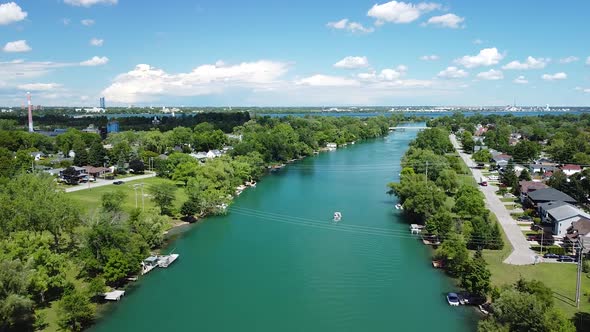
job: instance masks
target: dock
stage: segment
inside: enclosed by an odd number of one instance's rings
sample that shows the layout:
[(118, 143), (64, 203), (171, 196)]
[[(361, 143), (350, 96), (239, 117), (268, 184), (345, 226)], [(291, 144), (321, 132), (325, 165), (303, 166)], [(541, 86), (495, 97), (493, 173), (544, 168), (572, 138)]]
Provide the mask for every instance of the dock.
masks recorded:
[(425, 245), (429, 245), (436, 246), (440, 245), (441, 242), (439, 241), (437, 237), (430, 236), (426, 237), (424, 236), (420, 239), (422, 239), (422, 241)]
[(104, 296), (105, 300), (110, 301), (118, 301), (124, 296), (125, 292), (126, 291), (120, 290), (115, 290), (110, 292), (104, 293)]
[(416, 224), (411, 224), (410, 226), (410, 230), (411, 234), (417, 234), (421, 233), (425, 226)]

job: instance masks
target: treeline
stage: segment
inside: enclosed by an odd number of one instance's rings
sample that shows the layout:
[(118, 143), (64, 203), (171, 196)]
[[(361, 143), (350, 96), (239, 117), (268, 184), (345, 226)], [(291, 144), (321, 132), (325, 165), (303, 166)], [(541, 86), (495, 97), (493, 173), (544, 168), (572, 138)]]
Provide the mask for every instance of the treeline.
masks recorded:
[(504, 245), (498, 224), (491, 220), (489, 212), (485, 207), (483, 195), (472, 184), (471, 179), (465, 184), (460, 178), (469, 178), (467, 169), (456, 154), (449, 139), (447, 130), (443, 128), (433, 128), (419, 133), (402, 159), (402, 171), (400, 175), (400, 182), (389, 184), (391, 194), (395, 194), (404, 208), (404, 212), (418, 222), (425, 224), (424, 238), (442, 243), (435, 254), (436, 258), (443, 261), (445, 269), (451, 276), (459, 278), (462, 286), (475, 295), (485, 296), (490, 290), (490, 274), (483, 257), (478, 253), (471, 259), (468, 249), (480, 250), (485, 249), (501, 249)]

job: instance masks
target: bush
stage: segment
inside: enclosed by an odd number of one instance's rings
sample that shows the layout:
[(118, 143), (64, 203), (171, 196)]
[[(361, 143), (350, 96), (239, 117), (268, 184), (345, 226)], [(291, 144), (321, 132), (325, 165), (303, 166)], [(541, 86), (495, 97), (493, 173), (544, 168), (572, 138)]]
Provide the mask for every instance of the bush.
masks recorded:
[[(564, 255), (567, 253), (566, 252), (565, 248), (555, 246), (547, 247), (543, 246), (543, 253), (550, 253), (560, 255)], [(533, 246), (530, 248), (534, 251), (540, 252), (541, 250), (541, 246)]]

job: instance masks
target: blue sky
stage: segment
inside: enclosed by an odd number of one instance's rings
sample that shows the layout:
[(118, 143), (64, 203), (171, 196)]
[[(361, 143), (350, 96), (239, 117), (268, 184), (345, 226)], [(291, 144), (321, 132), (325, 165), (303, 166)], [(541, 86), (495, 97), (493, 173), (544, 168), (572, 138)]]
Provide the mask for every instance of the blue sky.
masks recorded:
[(107, 105), (282, 106), (364, 105), (503, 105), (515, 103), (522, 105), (590, 105), (590, 28), (585, 17), (590, 11), (590, 1), (554, 2), (523, 0), (411, 2), (395, 1), (308, 1), (217, 1), (58, 0), (0, 0), (0, 105), (22, 105), (27, 91), (31, 91), (35, 104), (97, 106), (99, 97), (106, 96)]

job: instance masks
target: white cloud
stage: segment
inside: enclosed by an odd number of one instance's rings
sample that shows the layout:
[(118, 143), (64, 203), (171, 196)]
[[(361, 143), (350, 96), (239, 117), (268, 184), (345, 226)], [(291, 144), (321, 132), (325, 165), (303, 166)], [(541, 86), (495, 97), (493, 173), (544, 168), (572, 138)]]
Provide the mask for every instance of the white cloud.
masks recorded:
[(492, 69), (490, 70), (485, 72), (481, 72), (477, 74), (477, 78), (485, 80), (500, 80), (504, 78), (502, 71)]
[(280, 62), (262, 60), (255, 62), (246, 62), (235, 65), (227, 65), (221, 62), (210, 64), (202, 65), (187, 73), (170, 74), (161, 69), (155, 68), (146, 64), (137, 65), (132, 71), (118, 75), (110, 86), (105, 89), (102, 93), (106, 98), (115, 102), (126, 103), (134, 103), (144, 101), (157, 100), (159, 96), (165, 95), (180, 96), (194, 96), (221, 93), (226, 89), (234, 87), (251, 88), (264, 88), (276, 83), (277, 79), (286, 73), (288, 69), (288, 64)]
[(513, 80), (514, 83), (521, 84), (528, 84), (529, 82), (525, 77), (525, 76), (520, 75), (522, 76), (519, 76)]
[(435, 61), (439, 59), (439, 56), (437, 55), (425, 55), (420, 57), (420, 60), (427, 61)]
[(30, 83), (28, 84), (22, 84), (17, 86), (18, 89), (28, 91), (47, 91), (54, 90), (60, 88), (61, 88), (61, 84), (53, 83)]
[(99, 47), (102, 46), (103, 46), (104, 40), (102, 39), (92, 38), (90, 41), (90, 45)]
[(406, 23), (410, 23), (416, 20), (425, 13), (442, 8), (441, 4), (433, 3), (424, 3), (424, 2), (416, 4), (395, 1), (391, 1), (383, 4), (376, 4), (368, 11), (367, 15), (376, 19), (376, 24), (381, 25), (387, 22), (401, 24)]
[(388, 81), (392, 81), (397, 80), (403, 76), (407, 71), (407, 67), (403, 65), (399, 65), (396, 69), (391, 69), (387, 68), (380, 71), (379, 77), (381, 80)]
[(444, 70), (438, 73), (437, 77), (445, 79), (456, 79), (468, 77), (469, 73), (462, 69), (460, 69), (454, 66), (449, 66), (451, 67), (448, 67)]
[(337, 76), (332, 76), (318, 74), (298, 80), (294, 83), (297, 85), (318, 86), (326, 87), (327, 86), (334, 87), (357, 86), (361, 84), (353, 79)]
[(333, 65), (333, 66), (337, 68), (348, 69), (355, 69), (367, 67), (369, 64), (368, 60), (366, 56), (347, 56)]
[(559, 61), (560, 63), (565, 64), (571, 63), (579, 61), (579, 58), (575, 56), (567, 56), (569, 57), (561, 58)]
[(27, 44), (26, 40), (17, 40), (19, 41), (7, 42), (3, 48), (3, 51), (9, 53), (19, 53), (28, 52), (32, 50), (32, 48)]
[(62, 22), (62, 24), (66, 26), (70, 24), (71, 23), (71, 19), (67, 18), (63, 18), (61, 22)]
[(360, 23), (355, 22), (351, 22), (347, 19), (342, 19), (342, 20), (335, 22), (330, 22), (325, 25), (328, 27), (334, 29), (342, 30), (346, 30), (353, 33), (370, 33), (374, 31), (374, 28), (370, 27), (365, 27)]
[(456, 29), (462, 27), (461, 24), (466, 20), (463, 18), (451, 13), (439, 16), (436, 16), (429, 18), (425, 25), (438, 25), (436, 26), (451, 28)]
[(89, 7), (97, 4), (101, 4), (116, 5), (118, 2), (118, 0), (64, 0), (64, 3), (74, 6)]
[(529, 55), (524, 62), (513, 61), (501, 67), (506, 70), (519, 70), (540, 69), (545, 68), (548, 63), (549, 63), (550, 59), (544, 58), (535, 58)]
[(550, 74), (546, 74), (542, 75), (541, 79), (548, 81), (559, 80), (563, 80), (567, 79), (567, 74), (563, 72), (558, 72), (560, 73)]
[(81, 24), (85, 26), (91, 26), (95, 24), (95, 20), (91, 19), (83, 19), (82, 21), (81, 19)]
[(101, 57), (95, 56), (90, 59), (79, 63), (82, 66), (96, 66), (105, 65), (107, 62), (108, 64), (109, 58), (107, 57)]
[(504, 57), (504, 55), (499, 53), (497, 48), (487, 48), (481, 50), (478, 55), (472, 56), (467, 55), (455, 60), (455, 63), (462, 65), (467, 68), (473, 68), (481, 66), (489, 66), (498, 64)]
[(0, 71), (2, 74), (3, 79), (13, 80), (18, 79), (26, 79), (41, 76), (55, 69), (69, 66), (70, 65), (65, 63), (47, 62), (27, 62), (23, 60), (15, 60), (7, 62), (0, 62)]
[(473, 44), (478, 45), (480, 45), (484, 43), (484, 41), (480, 39), (475, 39), (474, 41), (473, 39)]
[(24, 20), (27, 17), (28, 13), (23, 11), (20, 6), (13, 2), (8, 2), (10, 3), (0, 4), (0, 25), (6, 25)]
[(586, 65), (590, 65), (590, 56), (588, 56), (588, 58), (586, 60)]

